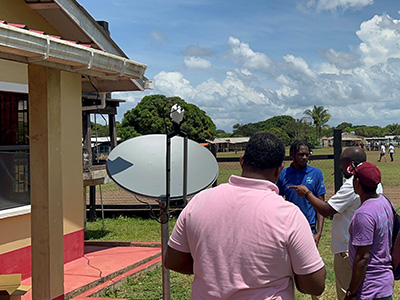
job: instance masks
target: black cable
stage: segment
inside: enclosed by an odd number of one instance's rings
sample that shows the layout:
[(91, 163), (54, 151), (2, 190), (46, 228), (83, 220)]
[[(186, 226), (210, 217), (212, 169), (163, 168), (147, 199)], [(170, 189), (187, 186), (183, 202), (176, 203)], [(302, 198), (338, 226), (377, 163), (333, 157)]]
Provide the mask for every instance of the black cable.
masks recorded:
[[(148, 206), (149, 210), (150, 217), (154, 220), (161, 224), (165, 224), (168, 222), (162, 222), (159, 218), (160, 216), (157, 217), (153, 209), (153, 208), (150, 203), (147, 202), (139, 199), (136, 194), (133, 194), (135, 198), (137, 201), (142, 203)], [(167, 221), (169, 219), (169, 215), (170, 214), (166, 213), (167, 217)]]
[(90, 262), (89, 257), (88, 259), (85, 255), (83, 256), (87, 261), (88, 266), (89, 266), (99, 271), (100, 273), (99, 272), (99, 277), (102, 278), (102, 270), (90, 264)]

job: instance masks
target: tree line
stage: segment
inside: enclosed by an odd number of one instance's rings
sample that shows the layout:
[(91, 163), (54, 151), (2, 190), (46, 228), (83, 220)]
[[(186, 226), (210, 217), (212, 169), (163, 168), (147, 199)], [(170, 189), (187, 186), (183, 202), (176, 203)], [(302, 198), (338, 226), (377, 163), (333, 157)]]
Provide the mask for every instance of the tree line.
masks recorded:
[[(198, 142), (204, 142), (218, 137), (222, 138), (227, 137), (250, 137), (256, 133), (265, 132), (269, 132), (275, 134), (287, 145), (291, 144), (294, 140), (299, 139), (305, 140), (312, 145), (320, 145), (319, 139), (324, 136), (332, 136), (334, 128), (342, 129), (345, 132), (353, 133), (360, 136), (367, 137), (390, 135), (400, 136), (400, 124), (391, 124), (384, 127), (361, 125), (354, 125), (348, 122), (343, 122), (336, 127), (332, 127), (327, 124), (331, 116), (328, 111), (322, 106), (314, 106), (310, 109), (304, 111), (304, 117), (300, 119), (296, 119), (288, 115), (275, 116), (264, 121), (254, 123), (240, 124), (233, 125), (232, 133), (228, 133), (223, 130), (217, 129), (213, 121), (205, 112), (195, 105), (186, 102), (182, 99), (178, 97), (167, 97), (163, 95), (151, 95), (145, 97), (133, 108), (125, 113), (121, 123), (117, 121), (117, 135), (123, 141), (140, 135), (151, 134), (166, 134), (172, 131), (173, 126), (170, 117), (171, 107), (175, 104), (180, 105), (184, 110), (184, 118), (181, 128), (188, 136), (191, 139)], [(92, 123), (92, 133), (97, 132), (97, 136), (109, 136), (108, 126), (99, 124)]]

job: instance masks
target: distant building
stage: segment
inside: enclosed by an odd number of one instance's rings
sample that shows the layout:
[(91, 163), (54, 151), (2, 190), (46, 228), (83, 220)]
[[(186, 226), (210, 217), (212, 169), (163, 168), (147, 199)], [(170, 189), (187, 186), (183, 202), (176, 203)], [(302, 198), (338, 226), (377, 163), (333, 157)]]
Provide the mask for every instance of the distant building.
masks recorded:
[(231, 152), (244, 151), (248, 142), (250, 138), (248, 137), (229, 137), (227, 138), (216, 138), (213, 140), (207, 140), (208, 143), (215, 145), (217, 153), (218, 152)]
[[(112, 149), (112, 145), (111, 138), (109, 137), (91, 137), (91, 146), (93, 159), (94, 161), (99, 160), (103, 160), (107, 159), (108, 156)], [(118, 142), (122, 139), (118, 137), (117, 137), (117, 142)]]
[[(362, 143), (366, 144), (365, 139), (366, 138), (352, 134), (351, 133), (343, 132), (342, 135), (342, 146), (344, 147), (348, 147), (360, 145)], [(334, 139), (333, 137), (322, 137), (321, 140), (323, 147), (333, 147)]]

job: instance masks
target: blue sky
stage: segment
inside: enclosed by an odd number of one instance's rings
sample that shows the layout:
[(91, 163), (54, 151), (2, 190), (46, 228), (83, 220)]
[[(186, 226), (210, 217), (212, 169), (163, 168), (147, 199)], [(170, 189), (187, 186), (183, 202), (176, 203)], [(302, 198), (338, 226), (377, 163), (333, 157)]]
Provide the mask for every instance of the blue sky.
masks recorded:
[(122, 120), (124, 112), (133, 108), (145, 95), (154, 94), (177, 96), (200, 107), (210, 116), (218, 128), (231, 133), (233, 125), (262, 121), (274, 116), (286, 114), (298, 118), (304, 117), (303, 111), (315, 105), (323, 105), (331, 115), (329, 125), (335, 126), (345, 121), (353, 124), (377, 125), (382, 126), (400, 122), (400, 0), (255, 0), (251, 1), (233, 0), (167, 0), (77, 0), (96, 19), (109, 21), (111, 36), (130, 59), (148, 65), (145, 76), (154, 81), (156, 87), (152, 91), (125, 93), (114, 93), (112, 97), (127, 100), (119, 109), (117, 119)]

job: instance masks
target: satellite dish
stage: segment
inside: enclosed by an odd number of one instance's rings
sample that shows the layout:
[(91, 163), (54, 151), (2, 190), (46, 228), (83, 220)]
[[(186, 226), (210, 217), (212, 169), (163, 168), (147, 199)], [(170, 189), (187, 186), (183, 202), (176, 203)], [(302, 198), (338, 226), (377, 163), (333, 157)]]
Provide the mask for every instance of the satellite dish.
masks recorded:
[[(119, 185), (127, 190), (140, 195), (155, 198), (166, 198), (166, 135), (158, 134), (141, 136), (130, 139), (120, 144), (111, 151), (106, 162), (107, 170), (110, 177)], [(198, 143), (188, 139), (188, 152), (187, 157), (188, 161), (187, 180), (187, 196), (191, 196), (212, 185), (217, 178), (219, 171), (218, 165), (216, 159), (210, 151)], [(184, 138), (176, 136), (171, 139), (171, 172), (170, 199), (177, 200), (183, 198), (183, 150)]]

